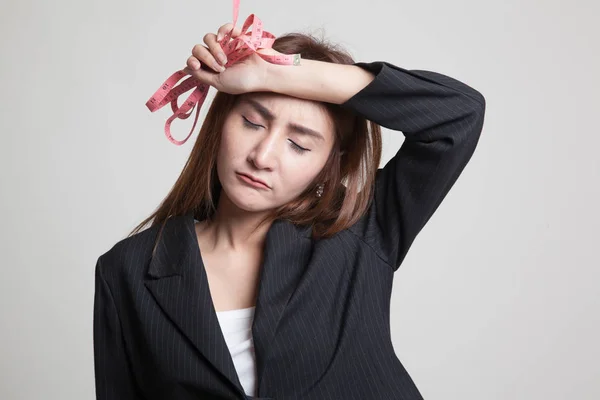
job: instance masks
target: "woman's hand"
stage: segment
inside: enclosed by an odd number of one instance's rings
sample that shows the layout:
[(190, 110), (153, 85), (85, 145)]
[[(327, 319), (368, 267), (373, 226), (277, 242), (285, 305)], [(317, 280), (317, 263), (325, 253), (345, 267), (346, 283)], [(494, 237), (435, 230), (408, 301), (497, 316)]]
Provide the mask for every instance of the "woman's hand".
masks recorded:
[[(239, 94), (249, 92), (267, 90), (267, 80), (269, 64), (255, 53), (240, 61), (226, 68), (227, 60), (219, 42), (233, 27), (233, 23), (227, 23), (219, 28), (217, 35), (208, 32), (203, 39), (206, 46), (198, 44), (193, 47), (192, 54), (187, 61), (187, 67), (182, 70), (199, 80), (216, 88), (217, 90), (231, 94)], [(275, 55), (280, 53), (272, 49), (259, 49), (258, 53)], [(231, 40), (241, 35), (241, 28), (237, 27), (232, 31)]]

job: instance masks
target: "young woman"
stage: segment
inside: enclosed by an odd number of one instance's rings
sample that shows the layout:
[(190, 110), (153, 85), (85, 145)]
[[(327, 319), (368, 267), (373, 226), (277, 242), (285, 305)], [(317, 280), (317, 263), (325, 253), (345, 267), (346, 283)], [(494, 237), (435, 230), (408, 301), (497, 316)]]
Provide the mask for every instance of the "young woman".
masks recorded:
[[(448, 76), (424, 70), (408, 70), (387, 62), (356, 63), (342, 50), (300, 33), (278, 37), (269, 53), (301, 54), (301, 66), (271, 65), (256, 54), (222, 72), (217, 64), (211, 73), (198, 64), (214, 65), (222, 50), (214, 33), (205, 35), (205, 46), (195, 45), (186, 72), (218, 89), (183, 172), (162, 204), (126, 238), (116, 244), (97, 260), (94, 312), (94, 342), (97, 399), (347, 399), (422, 399), (420, 392), (394, 352), (390, 335), (389, 310), (393, 277), (414, 240), (449, 191), (474, 153), (484, 123), (485, 99), (477, 90)], [(380, 125), (403, 133), (406, 139), (397, 153), (382, 169), (378, 169), (381, 152)], [(219, 37), (232, 28), (229, 23), (218, 29)], [(151, 220), (151, 227), (139, 232)]]

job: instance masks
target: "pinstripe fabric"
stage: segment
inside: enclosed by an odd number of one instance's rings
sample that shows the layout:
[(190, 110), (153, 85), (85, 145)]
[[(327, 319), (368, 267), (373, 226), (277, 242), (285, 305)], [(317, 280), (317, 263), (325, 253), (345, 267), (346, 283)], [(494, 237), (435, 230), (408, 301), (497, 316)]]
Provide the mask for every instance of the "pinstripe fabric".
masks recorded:
[(98, 258), (95, 271), (94, 330), (96, 399), (320, 399), (411, 399), (423, 399), (413, 381), (394, 352), (390, 334), (390, 301), (393, 277), (418, 233), (433, 214), (458, 177), (473, 154), (483, 126), (485, 99), (480, 93), (463, 83), (435, 72), (403, 69), (388, 62), (355, 63), (374, 73), (375, 80), (342, 105), (387, 128), (403, 132), (405, 141), (395, 156), (377, 173), (374, 202), (357, 224), (331, 238), (313, 241), (308, 227), (295, 226), (287, 221), (276, 221), (268, 231), (252, 330), (257, 364), (257, 397), (245, 396), (218, 322), (194, 230), (194, 214), (169, 218), (155, 257), (150, 254), (159, 227), (153, 227), (119, 242)]

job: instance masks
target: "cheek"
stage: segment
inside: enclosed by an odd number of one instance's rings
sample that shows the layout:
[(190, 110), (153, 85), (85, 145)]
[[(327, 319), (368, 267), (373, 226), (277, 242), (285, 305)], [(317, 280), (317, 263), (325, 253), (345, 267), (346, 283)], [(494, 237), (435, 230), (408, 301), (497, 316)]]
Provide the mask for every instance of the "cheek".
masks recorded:
[(244, 144), (243, 140), (235, 135), (231, 132), (223, 131), (218, 152), (218, 161), (227, 165), (236, 159), (243, 156), (244, 148)]

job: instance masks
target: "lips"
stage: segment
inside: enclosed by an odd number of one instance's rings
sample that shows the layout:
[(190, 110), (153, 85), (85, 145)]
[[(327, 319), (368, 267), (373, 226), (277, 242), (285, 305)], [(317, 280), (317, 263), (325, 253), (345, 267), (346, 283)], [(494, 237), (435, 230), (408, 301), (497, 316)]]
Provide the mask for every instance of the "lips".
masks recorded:
[(249, 174), (243, 173), (237, 173), (240, 175), (244, 176), (257, 183), (259, 183), (263, 185), (267, 188), (270, 188), (270, 186), (268, 185), (263, 181)]

